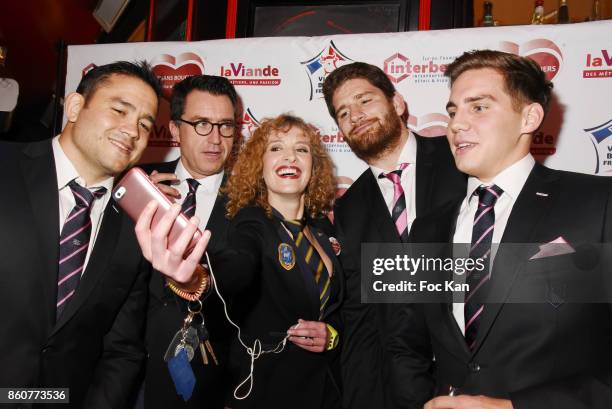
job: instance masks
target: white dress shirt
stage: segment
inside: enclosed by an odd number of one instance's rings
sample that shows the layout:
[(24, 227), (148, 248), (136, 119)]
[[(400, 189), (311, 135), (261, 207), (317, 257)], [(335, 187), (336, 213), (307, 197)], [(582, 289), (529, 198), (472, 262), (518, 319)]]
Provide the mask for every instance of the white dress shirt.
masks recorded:
[[(199, 179), (196, 179), (200, 184), (196, 192), (196, 207), (195, 214), (200, 220), (199, 228), (202, 232), (205, 229), (209, 219), (221, 185), (223, 180), (224, 172), (222, 171), (216, 174)], [(186, 180), (193, 177), (184, 166), (181, 159), (179, 159), (175, 172), (180, 183), (174, 187), (180, 192), (181, 196), (178, 203), (182, 203), (189, 191), (189, 187)]]
[[(461, 205), (457, 221), (455, 233), (453, 239), (454, 244), (470, 244), (472, 235), (473, 223), (479, 200), (474, 194), (475, 190), (482, 185), (489, 186), (496, 185), (504, 191), (493, 207), (495, 218), (492, 243), (500, 243), (513, 207), (535, 163), (534, 157), (528, 153), (525, 157), (505, 169), (493, 178), (491, 182), (485, 183), (474, 177), (469, 177), (467, 185), (467, 194)], [(465, 333), (464, 303), (453, 303), (453, 314), (461, 331)], [(491, 267), (496, 253), (492, 250), (490, 259)]]
[(63, 150), (59, 142), (59, 138), (57, 135), (52, 141), (52, 147), (55, 163), (58, 186), (59, 198), (59, 223), (60, 235), (65, 221), (76, 204), (75, 197), (68, 185), (73, 179), (80, 185), (87, 188), (92, 192), (101, 187), (107, 188), (105, 194), (101, 197), (93, 201), (90, 213), (91, 223), (92, 221), (90, 240), (85, 259), (84, 267), (81, 275), (85, 273), (88, 261), (98, 235), (102, 221), (105, 209), (110, 199), (114, 181), (113, 176), (93, 186), (87, 186), (85, 180), (80, 176), (72, 163)]
[[(416, 217), (416, 203), (415, 199), (416, 191), (415, 187), (416, 181), (416, 163), (417, 145), (415, 136), (410, 132), (408, 138), (401, 151), (394, 169), (396, 170), (400, 168), (400, 164), (405, 163), (409, 164), (402, 172), (400, 182), (403, 189), (406, 203), (407, 217), (407, 228), (409, 233), (412, 225)], [(388, 171), (374, 166), (369, 166), (376, 179), (390, 214), (392, 214), (394, 193), (394, 185), (392, 181), (386, 177), (378, 178), (383, 173), (388, 173)]]

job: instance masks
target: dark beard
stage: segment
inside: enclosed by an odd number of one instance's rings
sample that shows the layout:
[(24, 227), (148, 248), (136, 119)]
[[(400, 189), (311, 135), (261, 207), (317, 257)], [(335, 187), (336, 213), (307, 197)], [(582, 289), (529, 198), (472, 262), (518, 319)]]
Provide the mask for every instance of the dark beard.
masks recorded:
[(360, 136), (345, 138), (348, 144), (356, 156), (368, 163), (382, 157), (386, 153), (395, 149), (400, 140), (402, 129), (402, 124), (400, 118), (391, 107), (384, 117), (383, 123), (369, 129), (366, 133)]

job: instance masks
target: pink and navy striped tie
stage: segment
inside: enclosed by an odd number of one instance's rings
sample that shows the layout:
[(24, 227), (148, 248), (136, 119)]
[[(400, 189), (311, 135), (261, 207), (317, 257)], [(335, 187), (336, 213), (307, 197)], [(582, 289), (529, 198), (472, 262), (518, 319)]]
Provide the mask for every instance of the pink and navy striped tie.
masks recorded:
[(472, 259), (480, 258), (485, 260), (483, 271), (472, 270), (467, 273), (466, 282), (469, 286), (469, 290), (466, 294), (464, 309), (465, 323), (465, 337), (467, 345), (471, 350), (475, 346), (481, 317), (485, 307), (484, 301), (488, 293), (491, 275), (490, 270), (490, 257), (495, 218), (494, 207), (496, 202), (504, 191), (496, 185), (490, 186), (481, 186), (473, 193), (479, 197), (478, 207), (474, 218), (469, 256)]
[(378, 178), (387, 178), (394, 184), (394, 195), (391, 216), (396, 228), (402, 242), (408, 242), (408, 221), (406, 203), (404, 191), (401, 185), (401, 175), (403, 170), (407, 168), (408, 163), (402, 163), (398, 170), (386, 173), (381, 173)]
[(193, 217), (195, 215), (196, 205), (196, 192), (200, 184), (197, 180), (190, 178), (186, 179), (186, 181), (188, 184), (189, 190), (182, 204), (181, 209), (183, 214), (189, 218)]
[(90, 216), (91, 206), (94, 200), (103, 196), (107, 189), (103, 187), (99, 188), (93, 192), (72, 180), (68, 185), (73, 193), (76, 203), (65, 221), (60, 235), (59, 252), (58, 286), (56, 308), (56, 317), (59, 317), (74, 294), (80, 281), (90, 240), (92, 224)]

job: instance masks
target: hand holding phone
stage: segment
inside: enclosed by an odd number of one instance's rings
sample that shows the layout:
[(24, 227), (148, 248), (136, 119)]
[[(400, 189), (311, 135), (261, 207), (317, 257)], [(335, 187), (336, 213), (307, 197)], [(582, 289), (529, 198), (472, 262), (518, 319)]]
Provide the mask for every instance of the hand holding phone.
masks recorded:
[[(113, 197), (122, 209), (135, 221), (137, 221), (143, 210), (152, 201), (158, 202), (158, 207), (150, 226), (154, 228), (171, 207), (172, 203), (164, 193), (155, 185), (144, 171), (138, 167), (134, 167), (118, 182), (113, 190)], [(168, 236), (168, 246), (173, 245), (179, 236), (189, 224), (188, 218), (181, 213), (173, 224)], [(202, 234), (198, 228), (195, 233), (190, 243), (187, 248), (186, 255), (191, 251)]]
[(171, 203), (158, 189), (141, 169), (134, 168), (119, 182), (113, 192), (113, 197), (128, 214), (136, 220), (135, 232), (144, 256), (153, 266), (158, 271), (180, 284), (192, 285), (195, 278), (194, 272), (207, 246), (210, 236), (210, 231), (200, 233), (197, 227), (197, 216), (190, 221), (180, 213), (180, 205)]

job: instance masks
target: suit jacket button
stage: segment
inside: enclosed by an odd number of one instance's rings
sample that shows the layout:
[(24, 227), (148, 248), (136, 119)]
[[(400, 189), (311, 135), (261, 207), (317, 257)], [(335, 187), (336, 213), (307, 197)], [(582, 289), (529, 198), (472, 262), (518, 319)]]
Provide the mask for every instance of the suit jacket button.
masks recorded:
[(49, 351), (49, 347), (45, 347), (41, 350), (42, 354), (45, 354)]
[(470, 364), (469, 362), (469, 368), (471, 372), (475, 373), (479, 372), (481, 368), (479, 364), (475, 362), (471, 362)]

